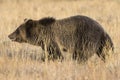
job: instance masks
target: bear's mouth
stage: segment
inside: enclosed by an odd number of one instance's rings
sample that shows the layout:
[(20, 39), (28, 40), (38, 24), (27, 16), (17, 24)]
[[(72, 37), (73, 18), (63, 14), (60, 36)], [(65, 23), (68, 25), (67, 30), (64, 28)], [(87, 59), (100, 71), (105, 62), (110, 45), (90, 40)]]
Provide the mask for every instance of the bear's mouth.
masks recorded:
[(14, 38), (10, 40), (15, 41), (16, 41), (16, 38)]
[(13, 38), (10, 40), (21, 43), (24, 42), (19, 38)]
[(21, 43), (23, 42), (22, 39), (18, 38), (17, 37), (14, 41)]

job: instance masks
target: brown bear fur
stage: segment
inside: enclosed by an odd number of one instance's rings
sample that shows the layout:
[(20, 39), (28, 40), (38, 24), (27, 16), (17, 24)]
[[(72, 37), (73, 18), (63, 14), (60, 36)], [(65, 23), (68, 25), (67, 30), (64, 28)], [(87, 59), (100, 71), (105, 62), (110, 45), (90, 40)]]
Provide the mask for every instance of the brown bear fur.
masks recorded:
[[(29, 20), (20, 25), (13, 33), (9, 35), (9, 38), (14, 41), (16, 41), (22, 43), (22, 42), (29, 43), (35, 45), (41, 46), (43, 50), (44, 50), (47, 52), (48, 56), (44, 56), (49, 58), (47, 59), (53, 59), (51, 60), (58, 59), (64, 59), (63, 52), (70, 52), (68, 53), (72, 54), (72, 58), (75, 60), (81, 61), (85, 61), (95, 53), (104, 61), (105, 61), (105, 53), (103, 52), (103, 48), (105, 48), (108, 50), (112, 49), (113, 51), (113, 43), (111, 39), (101, 26), (101, 25), (94, 20), (90, 18), (85, 16), (77, 15), (78, 16), (73, 16), (68, 18), (57, 20), (56, 20), (53, 18), (45, 18), (38, 20)], [(105, 46), (108, 45), (107, 47)]]

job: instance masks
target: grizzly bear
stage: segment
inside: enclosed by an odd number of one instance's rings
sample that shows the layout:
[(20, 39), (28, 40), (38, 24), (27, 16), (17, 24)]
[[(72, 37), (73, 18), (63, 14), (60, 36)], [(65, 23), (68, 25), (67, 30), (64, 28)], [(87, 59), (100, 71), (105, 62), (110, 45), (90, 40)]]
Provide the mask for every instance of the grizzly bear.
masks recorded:
[[(57, 20), (53, 18), (49, 17), (40, 19), (41, 20), (34, 20), (30, 19), (21, 24), (15, 31), (8, 36), (12, 41), (15, 41), (21, 43), (27, 43), (35, 45), (41, 46), (44, 51), (45, 51), (44, 56), (45, 54), (44, 58), (50, 59), (54, 60), (59, 59), (63, 60), (64, 58), (64, 52), (68, 52), (68, 53), (73, 55), (71, 57), (73, 60), (82, 61), (80, 62), (88, 60), (94, 53), (98, 55), (103, 61), (105, 61), (108, 51), (111, 50), (113, 51), (114, 47), (113, 48), (113, 43), (110, 37), (104, 30), (100, 24), (94, 20), (86, 16), (78, 15), (76, 16), (74, 16), (67, 18)], [(105, 50), (107, 51), (104, 51)]]

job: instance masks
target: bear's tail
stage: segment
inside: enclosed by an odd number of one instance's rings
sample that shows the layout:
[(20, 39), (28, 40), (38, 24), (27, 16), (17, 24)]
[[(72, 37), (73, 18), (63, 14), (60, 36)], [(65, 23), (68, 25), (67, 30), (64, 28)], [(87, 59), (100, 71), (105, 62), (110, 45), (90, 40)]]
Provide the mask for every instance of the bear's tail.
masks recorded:
[(114, 46), (112, 41), (110, 37), (107, 33), (104, 33), (101, 37), (101, 38), (99, 42), (99, 47), (97, 51), (97, 55), (105, 62), (106, 57), (110, 55), (110, 53), (113, 53), (114, 51)]

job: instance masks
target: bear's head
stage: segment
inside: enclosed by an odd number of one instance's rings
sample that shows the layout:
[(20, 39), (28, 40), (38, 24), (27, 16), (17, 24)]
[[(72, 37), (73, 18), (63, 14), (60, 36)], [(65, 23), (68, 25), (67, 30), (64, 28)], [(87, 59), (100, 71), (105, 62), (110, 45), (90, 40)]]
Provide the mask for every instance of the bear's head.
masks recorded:
[(43, 40), (44, 36), (44, 34), (47, 34), (45, 33), (46, 31), (44, 30), (48, 29), (49, 30), (51, 23), (53, 23), (55, 20), (52, 18), (44, 18), (40, 20), (34, 20), (30, 19), (26, 21), (22, 24), (12, 33), (8, 36), (11, 40), (16, 42), (23, 43), (29, 43), (35, 45), (40, 45), (42, 40)]
[[(36, 21), (34, 21), (30, 19), (28, 20), (22, 24), (12, 33), (8, 36), (12, 41), (15, 41), (21, 43), (26, 42), (30, 42), (33, 38), (33, 36), (35, 40), (35, 36), (34, 33), (35, 35), (35, 30), (37, 25)], [(34, 32), (33, 33), (33, 31), (34, 31)]]

